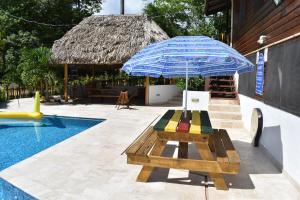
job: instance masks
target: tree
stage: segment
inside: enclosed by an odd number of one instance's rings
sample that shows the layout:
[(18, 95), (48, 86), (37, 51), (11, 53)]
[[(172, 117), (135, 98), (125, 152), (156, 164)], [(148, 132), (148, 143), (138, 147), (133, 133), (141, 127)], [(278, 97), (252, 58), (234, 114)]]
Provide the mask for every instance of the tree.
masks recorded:
[(40, 89), (42, 93), (52, 85), (54, 84), (56, 78), (55, 75), (52, 70), (50, 70), (48, 63), (51, 54), (50, 49), (49, 49), (45, 47), (38, 47), (40, 48), (28, 49), (23, 49), (21, 53), (20, 59), (20, 63), (17, 68), (18, 68), (18, 72), (22, 81), (23, 84), (28, 88), (34, 89), (35, 90)]
[(204, 35), (216, 38), (219, 38), (220, 33), (226, 32), (224, 33), (227, 34), (229, 29), (228, 24), (226, 20), (226, 15), (219, 13), (215, 15), (211, 16), (205, 16), (204, 11), (204, 0), (153, 0), (155, 2), (147, 4), (144, 10), (147, 15), (151, 18), (171, 37), (182, 35)]
[(8, 1), (0, 1), (0, 84), (4, 82), (8, 84), (13, 82), (20, 84), (22, 83), (19, 67), (25, 61), (20, 61), (21, 54), (25, 54), (23, 50), (28, 51), (42, 46), (50, 48), (55, 40), (60, 38), (71, 28), (80, 22), (83, 18), (91, 15), (96, 12), (99, 12), (101, 8), (102, 0), (10, 0)]
[(39, 43), (39, 39), (34, 36), (28, 32), (19, 31), (18, 33), (9, 35), (4, 41), (5, 41), (6, 46), (6, 50), (4, 58), (5, 62), (4, 79), (7, 83), (16, 83), (20, 85), (22, 85), (22, 81), (20, 77), (20, 74), (17, 67), (19, 63), (19, 61), (21, 54), (22, 49), (27, 48), (27, 49), (36, 47)]
[[(204, 0), (154, 0), (154, 2), (147, 5), (144, 10), (146, 14), (156, 22), (170, 37), (174, 37), (180, 35), (203, 35), (219, 39), (221, 34), (228, 35), (230, 32), (230, 27), (228, 21), (228, 12), (223, 13), (221, 12), (211, 16), (205, 16), (204, 11)], [(203, 90), (204, 84), (204, 80), (202, 77), (194, 78), (190, 78), (188, 88), (190, 90)], [(177, 87), (182, 90), (185, 89), (185, 79), (177, 78), (176, 83)]]

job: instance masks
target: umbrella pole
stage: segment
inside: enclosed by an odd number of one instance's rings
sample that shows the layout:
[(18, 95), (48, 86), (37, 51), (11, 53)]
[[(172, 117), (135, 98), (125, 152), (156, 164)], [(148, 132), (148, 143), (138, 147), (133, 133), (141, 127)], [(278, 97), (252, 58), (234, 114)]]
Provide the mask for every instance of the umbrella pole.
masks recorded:
[(184, 112), (184, 116), (186, 119), (187, 115), (187, 102), (188, 88), (188, 62), (186, 62), (186, 78), (185, 76), (186, 80), (186, 84), (184, 85), (186, 85), (185, 92), (185, 103)]

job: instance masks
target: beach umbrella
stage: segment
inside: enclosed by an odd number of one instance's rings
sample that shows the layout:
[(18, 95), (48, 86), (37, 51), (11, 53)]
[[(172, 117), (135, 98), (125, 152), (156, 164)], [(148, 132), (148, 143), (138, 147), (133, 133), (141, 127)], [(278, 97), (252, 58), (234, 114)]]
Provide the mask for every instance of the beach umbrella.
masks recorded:
[(235, 74), (236, 72), (240, 74), (253, 71), (254, 65), (248, 60), (234, 49), (227, 45), (221, 42), (205, 36), (179, 36), (151, 44), (140, 51), (130, 59), (123, 65), (122, 70), (133, 76), (146, 76), (158, 78), (158, 77), (162, 76), (166, 78), (186, 77), (185, 104), (184, 108), (186, 117), (187, 103), (187, 95), (188, 77), (196, 77), (201, 76), (205, 77), (210, 76), (230, 76)]

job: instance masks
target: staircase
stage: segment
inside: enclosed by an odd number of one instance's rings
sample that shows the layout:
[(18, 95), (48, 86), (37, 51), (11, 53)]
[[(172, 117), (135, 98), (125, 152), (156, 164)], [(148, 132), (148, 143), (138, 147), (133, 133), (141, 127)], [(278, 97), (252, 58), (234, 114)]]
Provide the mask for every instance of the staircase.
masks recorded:
[(237, 98), (237, 94), (235, 86), (235, 84), (233, 76), (219, 76), (215, 77), (211, 77), (209, 83), (209, 89), (211, 97), (212, 98), (220, 98), (231, 99), (235, 99)]
[(213, 128), (222, 129), (239, 129), (244, 130), (244, 127), (240, 110), (239, 100), (237, 99), (210, 99), (209, 106), (209, 108), (208, 108), (211, 121)]

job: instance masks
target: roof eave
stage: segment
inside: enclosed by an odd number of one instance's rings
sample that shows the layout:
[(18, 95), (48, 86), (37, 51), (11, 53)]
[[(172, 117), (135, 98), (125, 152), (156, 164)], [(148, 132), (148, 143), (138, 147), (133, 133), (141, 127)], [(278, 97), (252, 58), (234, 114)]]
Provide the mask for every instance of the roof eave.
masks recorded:
[(205, 15), (209, 16), (208, 15), (216, 14), (217, 13), (231, 8), (231, 0), (205, 0), (205, 11), (204, 9)]

